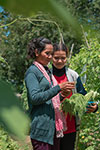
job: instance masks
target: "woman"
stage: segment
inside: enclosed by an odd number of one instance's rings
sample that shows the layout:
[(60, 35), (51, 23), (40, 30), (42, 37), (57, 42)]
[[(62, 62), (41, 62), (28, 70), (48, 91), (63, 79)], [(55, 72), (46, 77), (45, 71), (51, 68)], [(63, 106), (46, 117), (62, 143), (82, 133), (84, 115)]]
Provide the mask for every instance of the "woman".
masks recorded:
[(66, 125), (66, 121), (64, 121), (64, 117), (60, 110), (59, 111), (60, 102), (58, 93), (61, 91), (64, 92), (71, 89), (74, 89), (74, 83), (69, 84), (66, 82), (57, 85), (57, 82), (53, 76), (52, 76), (50, 71), (47, 66), (51, 59), (52, 58), (53, 48), (51, 41), (45, 38), (37, 38), (31, 40), (28, 46), (28, 54), (31, 58), (35, 58), (33, 63), (28, 69), (25, 75), (25, 83), (26, 85), (28, 98), (29, 112), (31, 119), (31, 128), (30, 135), (33, 147), (34, 150), (59, 150), (59, 137), (63, 136), (63, 131), (65, 127), (64, 122)]
[[(68, 54), (68, 49), (62, 42), (59, 44), (54, 44), (53, 55), (53, 61), (52, 72), (58, 83), (59, 84), (60, 84), (67, 81), (72, 82), (74, 81), (78, 84), (76, 84), (76, 88), (72, 90), (69, 90), (69, 94), (70, 93), (68, 96), (67, 91), (65, 94), (62, 90), (61, 94), (65, 97), (68, 98), (70, 98), (72, 94), (76, 92), (80, 93), (84, 95), (86, 94), (86, 92), (83, 86), (79, 76), (74, 70), (70, 70), (72, 69), (66, 67), (66, 63)], [(66, 117), (67, 126), (67, 130), (65, 131), (64, 132), (64, 136), (65, 137), (61, 138), (60, 150), (74, 150), (75, 141), (76, 135), (76, 121), (75, 116), (70, 117), (69, 112)], [(88, 113), (93, 112), (97, 109), (97, 104), (95, 104), (88, 109)]]

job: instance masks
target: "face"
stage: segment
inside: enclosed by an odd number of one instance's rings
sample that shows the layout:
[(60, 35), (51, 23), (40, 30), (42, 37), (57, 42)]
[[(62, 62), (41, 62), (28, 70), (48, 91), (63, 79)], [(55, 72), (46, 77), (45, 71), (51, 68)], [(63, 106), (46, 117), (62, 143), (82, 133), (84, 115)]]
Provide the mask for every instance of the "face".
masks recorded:
[(45, 49), (40, 53), (36, 52), (38, 51), (35, 52), (36, 56), (36, 61), (43, 65), (44, 66), (48, 65), (48, 64), (51, 60), (52, 59), (53, 47), (51, 44), (46, 44)]
[(61, 50), (57, 51), (55, 51), (53, 55), (53, 64), (57, 69), (61, 69), (65, 66), (67, 58), (66, 53), (65, 51)]

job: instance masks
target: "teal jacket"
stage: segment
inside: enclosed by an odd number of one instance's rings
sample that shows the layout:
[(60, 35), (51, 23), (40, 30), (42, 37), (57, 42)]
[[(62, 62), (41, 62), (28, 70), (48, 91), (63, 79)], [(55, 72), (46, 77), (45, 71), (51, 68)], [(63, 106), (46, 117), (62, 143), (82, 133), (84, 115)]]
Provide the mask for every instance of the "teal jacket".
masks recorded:
[(25, 82), (27, 90), (28, 101), (29, 109), (29, 113), (31, 120), (31, 124), (30, 137), (33, 139), (47, 143), (53, 145), (53, 141), (55, 130), (55, 115), (53, 106), (52, 101), (51, 99), (61, 91), (60, 87), (59, 85), (52, 87), (51, 86), (47, 80), (44, 76), (42, 72), (34, 65), (31, 65), (28, 69), (25, 75)]

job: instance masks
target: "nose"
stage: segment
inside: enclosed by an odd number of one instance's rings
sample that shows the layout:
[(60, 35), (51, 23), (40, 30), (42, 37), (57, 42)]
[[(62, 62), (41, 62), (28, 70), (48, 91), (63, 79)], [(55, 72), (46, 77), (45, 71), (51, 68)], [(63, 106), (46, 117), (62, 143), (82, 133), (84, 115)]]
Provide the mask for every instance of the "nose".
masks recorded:
[(50, 60), (52, 57), (51, 53), (48, 57)]
[(58, 62), (62, 62), (63, 61), (59, 58)]

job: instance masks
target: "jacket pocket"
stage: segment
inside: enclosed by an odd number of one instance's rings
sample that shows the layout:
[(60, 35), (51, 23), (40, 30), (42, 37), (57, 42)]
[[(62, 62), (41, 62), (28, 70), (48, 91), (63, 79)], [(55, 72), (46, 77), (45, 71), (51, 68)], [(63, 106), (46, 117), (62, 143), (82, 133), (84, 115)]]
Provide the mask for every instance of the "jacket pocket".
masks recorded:
[(32, 135), (34, 135), (36, 137), (42, 137), (47, 136), (47, 135), (49, 131), (49, 120), (46, 120), (48, 119), (44, 116), (40, 116), (42, 117), (39, 117), (35, 119), (32, 121), (31, 130)]

